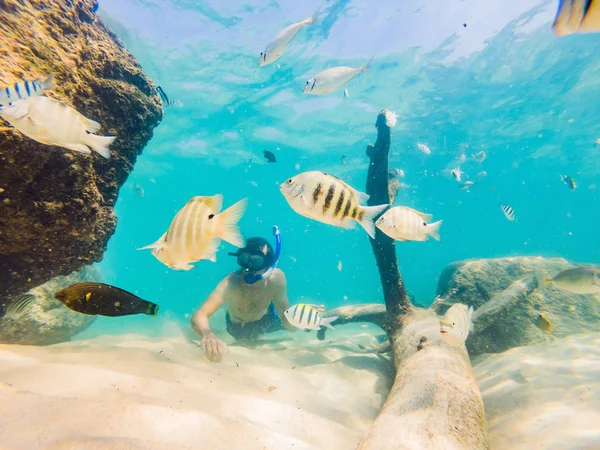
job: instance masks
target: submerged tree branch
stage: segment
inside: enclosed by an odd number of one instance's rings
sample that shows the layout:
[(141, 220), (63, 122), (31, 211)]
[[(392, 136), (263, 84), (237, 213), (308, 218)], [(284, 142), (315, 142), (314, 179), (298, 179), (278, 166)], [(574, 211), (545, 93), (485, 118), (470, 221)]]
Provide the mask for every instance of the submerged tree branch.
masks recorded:
[[(388, 317), (394, 322), (413, 308), (406, 291), (398, 266), (395, 241), (376, 228), (376, 238), (370, 240), (379, 270)], [(367, 154), (370, 160), (366, 186), (366, 192), (369, 196), (368, 205), (372, 206), (390, 203), (388, 183), (389, 154), (391, 139), (391, 130), (386, 124), (386, 109), (378, 114), (376, 125), (378, 132), (375, 145), (368, 145)]]

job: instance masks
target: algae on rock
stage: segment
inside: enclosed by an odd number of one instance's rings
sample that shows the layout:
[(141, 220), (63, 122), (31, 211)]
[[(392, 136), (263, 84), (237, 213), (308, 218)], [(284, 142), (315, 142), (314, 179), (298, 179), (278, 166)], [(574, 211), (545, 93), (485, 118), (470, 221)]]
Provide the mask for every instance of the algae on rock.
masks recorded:
[[(515, 347), (543, 344), (574, 334), (596, 331), (600, 320), (600, 295), (577, 295), (548, 286), (543, 293), (536, 289), (532, 289), (531, 280), (536, 274), (545, 273), (551, 276), (574, 266), (562, 258), (523, 257), (510, 257), (512, 258), (478, 259), (454, 262), (445, 268), (440, 277), (438, 285), (438, 297), (432, 307), (440, 315), (453, 304), (460, 303), (475, 307), (475, 330), (466, 341), (467, 348), (471, 357), (486, 353), (500, 353)], [(506, 308), (498, 308), (486, 318), (487, 326), (482, 332), (478, 332), (477, 315), (480, 308), (485, 307), (492, 298), (498, 298), (512, 290), (519, 297), (512, 307)], [(554, 325), (550, 333), (541, 330), (534, 324), (540, 313)], [(519, 280), (521, 280), (523, 289), (519, 289)]]
[(162, 107), (154, 86), (134, 58), (96, 15), (97, 0), (83, 0), (75, 2), (67, 0), (0, 0), (0, 86), (10, 85), (22, 79), (30, 80), (55, 73), (57, 87), (44, 94), (67, 103), (86, 116), (102, 124), (102, 134), (118, 136), (111, 146), (112, 159), (105, 160), (97, 155), (86, 156), (59, 147), (44, 145), (24, 136), (0, 120), (0, 298), (6, 301), (16, 297), (58, 275), (66, 275), (87, 265), (101, 260), (108, 240), (115, 231), (117, 220), (113, 209), (120, 188), (133, 168), (136, 159), (152, 136), (153, 130), (162, 120)]
[[(93, 281), (98, 282), (102, 281), (102, 275), (98, 269), (91, 267), (85, 267), (82, 271), (73, 273), (68, 276), (59, 276), (29, 291), (27, 295), (33, 295), (36, 299), (19, 316), (14, 318), (6, 316), (0, 317), (0, 343), (9, 344), (48, 345), (69, 340), (72, 336), (87, 329), (97, 317), (73, 312), (54, 297), (55, 292), (72, 284), (83, 281)], [(6, 307), (3, 300), (0, 304), (4, 313)]]

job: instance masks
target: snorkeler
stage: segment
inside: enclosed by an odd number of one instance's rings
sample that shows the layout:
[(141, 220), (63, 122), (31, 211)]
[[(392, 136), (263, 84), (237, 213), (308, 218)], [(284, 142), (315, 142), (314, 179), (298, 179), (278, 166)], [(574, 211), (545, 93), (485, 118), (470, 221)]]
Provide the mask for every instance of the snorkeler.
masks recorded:
[(202, 338), (201, 345), (210, 361), (220, 361), (227, 350), (226, 344), (218, 338), (210, 328), (208, 320), (224, 303), (227, 307), (226, 328), (229, 334), (239, 341), (251, 341), (263, 334), (283, 329), (295, 331), (294, 327), (285, 319), (284, 312), (289, 306), (287, 295), (286, 277), (280, 269), (275, 268), (280, 253), (281, 245), (279, 228), (273, 227), (277, 247), (275, 252), (267, 240), (257, 237), (247, 239), (246, 246), (229, 255), (236, 256), (241, 269), (231, 273), (221, 281), (198, 310), (193, 315), (191, 321), (192, 327)]

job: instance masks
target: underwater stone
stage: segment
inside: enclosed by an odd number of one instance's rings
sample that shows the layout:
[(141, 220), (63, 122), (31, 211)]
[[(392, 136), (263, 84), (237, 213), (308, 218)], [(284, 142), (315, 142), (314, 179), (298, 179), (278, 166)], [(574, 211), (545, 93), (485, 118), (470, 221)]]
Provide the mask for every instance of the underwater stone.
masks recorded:
[(15, 318), (4, 317), (0, 318), (0, 344), (47, 345), (67, 341), (74, 335), (85, 330), (92, 324), (96, 317), (79, 313), (72, 311), (54, 298), (54, 293), (63, 288), (82, 281), (89, 281), (102, 282), (102, 276), (98, 269), (91, 267), (85, 268), (68, 276), (59, 276), (38, 287), (31, 289), (28, 293), (36, 298), (29, 307), (19, 316)]
[(24, 136), (0, 119), (0, 276), (0, 299), (10, 300), (58, 275), (66, 275), (102, 258), (107, 242), (116, 229), (117, 221), (113, 208), (120, 188), (133, 168), (136, 159), (152, 136), (153, 130), (162, 120), (162, 107), (154, 86), (134, 58), (117, 38), (96, 16), (97, 1), (87, 0), (74, 2), (67, 0), (32, 0), (26, 1), (0, 0), (0, 88), (23, 79), (31, 80), (55, 73), (57, 87), (44, 94), (67, 103), (89, 118), (102, 123), (101, 135), (118, 135), (111, 147), (112, 159), (105, 160), (97, 155), (87, 156), (57, 147), (44, 145)]
[[(495, 308), (485, 320), (490, 324), (479, 333), (475, 332), (468, 337), (466, 344), (471, 357), (487, 353), (500, 353), (515, 347), (531, 345), (545, 344), (570, 335), (597, 331), (597, 325), (600, 320), (600, 295), (577, 295), (547, 286), (543, 294), (536, 290), (525, 296), (508, 308)], [(438, 298), (431, 307), (441, 316), (453, 303), (463, 303), (475, 308), (475, 319), (477, 316), (477, 310), (496, 295), (504, 291), (520, 280), (526, 285), (534, 273), (545, 272), (551, 276), (574, 266), (562, 258), (522, 257), (493, 259), (478, 259), (454, 262), (445, 268), (440, 277), (438, 285)], [(538, 328), (534, 323), (541, 313), (554, 325), (552, 332), (548, 333)]]

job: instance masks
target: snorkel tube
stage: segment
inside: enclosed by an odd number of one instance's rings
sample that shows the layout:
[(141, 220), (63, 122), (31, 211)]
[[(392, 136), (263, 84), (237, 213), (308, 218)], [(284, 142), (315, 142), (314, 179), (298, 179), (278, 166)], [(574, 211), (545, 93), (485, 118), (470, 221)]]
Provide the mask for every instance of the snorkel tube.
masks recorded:
[(275, 225), (273, 228), (273, 234), (276, 240), (276, 248), (273, 260), (273, 262), (265, 272), (261, 274), (256, 274), (252, 273), (245, 275), (243, 279), (245, 283), (253, 284), (269, 276), (277, 265), (280, 254), (281, 248), (281, 240), (279, 228)]

